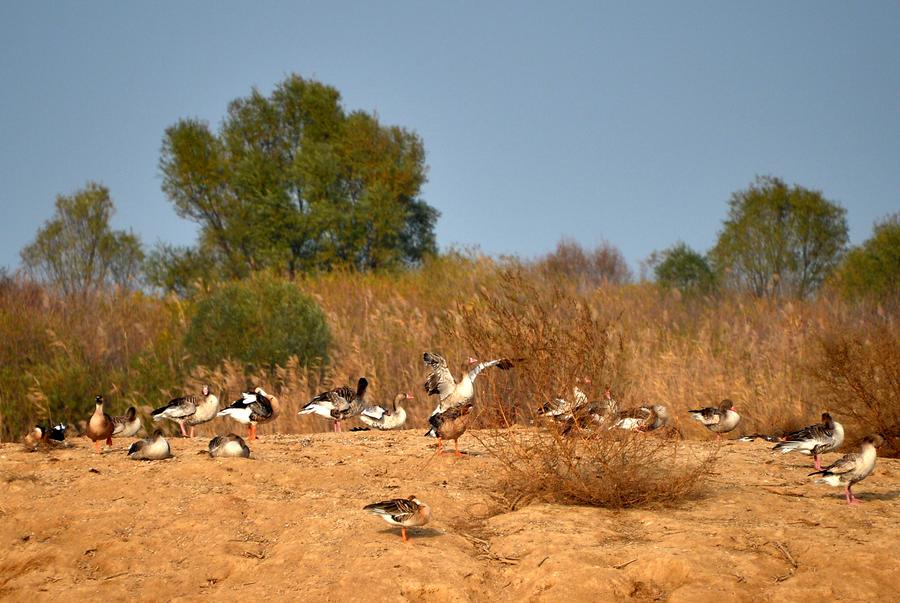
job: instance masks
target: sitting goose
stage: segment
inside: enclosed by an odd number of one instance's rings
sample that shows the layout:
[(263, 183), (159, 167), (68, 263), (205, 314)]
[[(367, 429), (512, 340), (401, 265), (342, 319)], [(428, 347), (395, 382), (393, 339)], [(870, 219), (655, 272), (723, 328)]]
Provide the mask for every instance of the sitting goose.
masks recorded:
[(840, 447), (844, 439), (844, 430), (841, 424), (833, 420), (828, 411), (821, 414), (822, 423), (812, 425), (786, 435), (785, 440), (775, 445), (772, 450), (779, 450), (783, 453), (794, 451), (813, 456), (815, 469), (821, 470), (820, 458), (821, 454), (835, 450)]
[(251, 452), (249, 448), (241, 437), (233, 433), (222, 436), (217, 436), (210, 440), (208, 447), (210, 456), (213, 457), (238, 457), (249, 458)]
[[(190, 395), (172, 399), (167, 405), (154, 410), (151, 414), (154, 422), (166, 419), (176, 422), (179, 426), (183, 437), (194, 437), (194, 426), (211, 420), (218, 415), (218, 398), (210, 392), (209, 385), (202, 385), (202, 397)], [(185, 424), (190, 426), (190, 436), (185, 429)]]
[(122, 437), (133, 437), (141, 429), (142, 425), (140, 420), (137, 415), (137, 411), (134, 406), (130, 406), (126, 411), (125, 415), (112, 417), (114, 428), (112, 435), (113, 438)]
[(382, 430), (389, 430), (396, 429), (405, 424), (408, 415), (402, 405), (404, 401), (413, 399), (413, 396), (407, 393), (398, 393), (395, 397), (392, 406), (392, 410), (388, 410), (380, 406), (368, 407), (363, 409), (359, 417), (362, 422), (369, 426)]
[(845, 455), (834, 463), (823, 469), (811, 473), (808, 475), (823, 475), (816, 483), (823, 483), (833, 486), (845, 485), (845, 496), (848, 504), (859, 504), (860, 500), (855, 497), (851, 491), (852, 486), (869, 476), (874, 470), (877, 455), (876, 448), (882, 444), (883, 440), (880, 435), (869, 435), (862, 440), (860, 453), (852, 453)]
[(23, 444), (26, 450), (30, 451), (34, 451), (38, 449), (49, 450), (50, 448), (66, 446), (65, 439), (65, 434), (66, 426), (62, 424), (48, 428), (41, 425), (36, 426), (26, 434), (23, 440)]
[(234, 402), (228, 407), (219, 412), (218, 416), (227, 416), (243, 424), (249, 424), (249, 432), (248, 439), (252, 441), (257, 439), (257, 424), (271, 422), (279, 415), (280, 405), (277, 398), (268, 394), (258, 386), (252, 393), (246, 392), (242, 394), (242, 398)]
[(86, 426), (85, 435), (93, 441), (95, 448), (98, 453), (101, 451), (101, 441), (106, 440), (107, 446), (112, 446), (112, 434), (114, 430), (114, 424), (111, 417), (103, 411), (104, 399), (102, 395), (95, 396), (95, 409)]
[(320, 393), (311, 399), (298, 413), (299, 415), (314, 414), (333, 420), (333, 431), (338, 432), (342, 431), (342, 420), (358, 415), (362, 411), (368, 382), (365, 377), (360, 377), (355, 392), (348, 386), (342, 386), (338, 388)]
[(438, 437), (437, 455), (442, 453), (442, 439), (454, 439), (456, 456), (462, 456), (458, 446), (458, 438), (465, 432), (472, 417), (472, 410), (474, 405), (471, 401), (459, 406), (453, 407), (446, 411), (434, 414), (429, 417), (431, 428), (424, 436), (429, 437)]
[(721, 434), (731, 431), (739, 424), (741, 417), (736, 411), (733, 402), (725, 398), (718, 407), (710, 407), (694, 410), (690, 410), (689, 413), (693, 418), (701, 423), (709, 430), (716, 433), (718, 441), (721, 439)]
[(500, 369), (507, 370), (513, 367), (513, 362), (507, 358), (502, 358), (479, 363), (476, 358), (469, 357), (466, 364), (462, 368), (462, 375), (458, 384), (454, 379), (444, 358), (434, 353), (424, 352), (423, 361), (431, 368), (424, 385), (425, 391), (430, 395), (439, 395), (439, 402), (432, 415), (440, 413), (469, 402), (474, 396), (474, 381), (483, 369), (495, 366)]
[(401, 536), (404, 543), (410, 540), (407, 536), (407, 527), (417, 527), (426, 525), (431, 520), (431, 508), (413, 495), (406, 499), (394, 499), (366, 505), (363, 510), (378, 516), (391, 525), (401, 526)]
[(150, 437), (139, 440), (133, 443), (129, 449), (127, 454), (129, 458), (136, 460), (162, 460), (173, 456), (168, 441), (163, 437), (161, 429), (156, 429)]

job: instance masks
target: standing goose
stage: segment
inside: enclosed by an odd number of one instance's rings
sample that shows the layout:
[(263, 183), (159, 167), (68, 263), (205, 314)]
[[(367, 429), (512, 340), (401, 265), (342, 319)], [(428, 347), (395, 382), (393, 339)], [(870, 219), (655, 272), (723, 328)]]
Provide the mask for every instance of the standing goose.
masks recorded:
[[(218, 398), (210, 392), (209, 385), (203, 385), (201, 397), (190, 395), (173, 399), (166, 405), (151, 412), (154, 423), (163, 419), (172, 420), (178, 424), (183, 437), (194, 437), (194, 426), (211, 420), (218, 415)], [(185, 423), (190, 427), (190, 435), (185, 431)]]
[(689, 413), (693, 418), (701, 423), (709, 430), (716, 433), (718, 441), (721, 439), (721, 434), (733, 430), (741, 420), (741, 416), (736, 411), (733, 402), (725, 398), (718, 407), (710, 407), (694, 410), (690, 410)]
[(487, 368), (495, 366), (500, 369), (507, 370), (513, 367), (513, 362), (507, 358), (502, 358), (479, 363), (476, 358), (469, 357), (466, 364), (462, 368), (462, 375), (458, 384), (454, 379), (444, 358), (436, 354), (425, 352), (422, 360), (431, 368), (423, 388), (430, 395), (439, 395), (439, 402), (431, 416), (468, 402), (474, 397), (474, 381), (480, 372)]
[(471, 419), (474, 405), (472, 402), (467, 402), (462, 405), (453, 407), (446, 411), (434, 414), (429, 417), (431, 428), (424, 436), (429, 437), (438, 437), (437, 453), (442, 454), (442, 443), (444, 439), (453, 439), (455, 446), (455, 455), (458, 457), (462, 456), (458, 446), (458, 439), (466, 430)]
[(163, 437), (161, 429), (156, 429), (150, 437), (139, 440), (133, 443), (129, 449), (127, 454), (129, 458), (136, 460), (162, 460), (173, 456), (168, 441)]
[(342, 431), (342, 420), (358, 415), (362, 410), (368, 382), (365, 377), (360, 377), (355, 392), (348, 386), (342, 386), (338, 388), (320, 393), (311, 399), (298, 413), (299, 415), (314, 414), (333, 420), (333, 431), (338, 432)]
[(413, 495), (406, 499), (394, 499), (366, 505), (363, 510), (378, 516), (391, 525), (401, 526), (401, 536), (404, 543), (410, 540), (407, 536), (407, 527), (425, 526), (431, 520), (431, 508)]
[(407, 393), (398, 393), (395, 397), (392, 406), (392, 410), (388, 410), (380, 406), (376, 406), (364, 408), (359, 417), (362, 422), (369, 426), (382, 430), (389, 430), (396, 429), (405, 424), (408, 415), (402, 405), (404, 401), (413, 399), (413, 396)]
[(836, 487), (844, 484), (847, 504), (858, 504), (862, 502), (854, 496), (851, 490), (852, 486), (869, 476), (874, 470), (877, 455), (876, 449), (884, 440), (878, 435), (869, 435), (864, 438), (861, 444), (861, 452), (847, 454), (834, 463), (823, 469), (811, 473), (808, 475), (823, 475), (816, 483), (824, 483)]
[(783, 441), (774, 446), (772, 451), (779, 450), (783, 453), (794, 451), (813, 456), (815, 469), (821, 471), (820, 455), (834, 450), (840, 447), (844, 439), (844, 430), (841, 424), (833, 420), (830, 414), (826, 412), (821, 415), (822, 423), (812, 425), (788, 434)]
[(248, 439), (252, 441), (257, 439), (257, 425), (273, 421), (278, 415), (280, 411), (280, 405), (277, 398), (266, 393), (258, 386), (252, 393), (248, 392), (243, 393), (241, 399), (235, 401), (229, 407), (218, 412), (218, 416), (232, 418), (240, 423), (249, 425), (249, 432)]
[(111, 437), (132, 437), (141, 429), (142, 425), (140, 420), (137, 416), (137, 411), (134, 406), (130, 406), (124, 415), (112, 417), (114, 429)]
[(223, 458), (232, 457), (238, 457), (249, 458), (251, 452), (249, 448), (241, 437), (233, 433), (222, 436), (217, 436), (210, 440), (208, 447), (209, 453), (211, 457), (219, 457)]
[(106, 440), (107, 447), (112, 445), (112, 436), (114, 429), (114, 424), (112, 418), (103, 411), (104, 399), (102, 395), (95, 396), (95, 409), (87, 424), (85, 431), (86, 436), (93, 441), (95, 448), (98, 453), (101, 451), (101, 441)]

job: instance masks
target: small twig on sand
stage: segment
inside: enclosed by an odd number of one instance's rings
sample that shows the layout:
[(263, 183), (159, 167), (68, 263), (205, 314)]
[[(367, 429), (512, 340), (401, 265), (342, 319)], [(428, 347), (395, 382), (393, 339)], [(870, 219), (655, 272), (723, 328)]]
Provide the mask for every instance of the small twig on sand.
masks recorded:
[(541, 560), (538, 564), (537, 567), (540, 567), (551, 557), (547, 556)]
[(805, 497), (805, 494), (801, 492), (778, 490), (774, 488), (764, 487), (762, 489), (768, 492), (779, 495), (783, 496), (800, 497)]
[(775, 582), (782, 582), (792, 577), (798, 567), (798, 564), (784, 544), (775, 541), (771, 541), (766, 544), (772, 544), (774, 548), (779, 551), (790, 564), (791, 567), (788, 573), (775, 578)]
[(130, 574), (130, 572), (128, 571), (124, 571), (105, 577), (104, 580), (109, 580), (126, 575)]
[(627, 566), (636, 561), (637, 561), (637, 557), (627, 562), (617, 565), (611, 567), (614, 569), (623, 569)]

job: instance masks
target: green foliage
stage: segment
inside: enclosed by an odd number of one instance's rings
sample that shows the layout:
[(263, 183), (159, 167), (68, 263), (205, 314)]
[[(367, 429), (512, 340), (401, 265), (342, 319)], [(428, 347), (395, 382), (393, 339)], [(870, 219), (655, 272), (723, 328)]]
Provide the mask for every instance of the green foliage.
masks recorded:
[(896, 213), (874, 226), (873, 236), (858, 247), (851, 249), (836, 272), (833, 281), (846, 296), (852, 298), (871, 298), (883, 301), (900, 300), (900, 213)]
[(57, 287), (65, 294), (90, 291), (113, 285), (131, 288), (136, 284), (143, 260), (143, 253), (139, 239), (133, 233), (110, 230), (110, 220), (115, 210), (107, 188), (95, 183), (90, 183), (70, 196), (57, 196), (55, 214), (37, 233), (35, 240), (21, 250), (21, 257), (26, 270), (36, 278)]
[[(364, 270), (398, 267), (417, 263), (436, 250), (433, 228), (439, 213), (418, 197), (426, 177), (425, 150), (419, 136), (402, 128), (381, 126), (376, 117), (363, 112), (344, 113), (337, 89), (294, 75), (279, 84), (269, 98), (253, 90), (249, 96), (232, 101), (218, 134), (212, 133), (206, 123), (186, 118), (166, 130), (160, 163), (164, 190), (180, 215), (201, 225), (198, 255), (212, 260), (227, 278), (240, 278), (262, 269), (293, 277), (297, 272), (343, 267)], [(160, 278), (156, 284), (172, 283), (172, 279)], [(159, 260), (173, 259), (161, 254)]]
[(158, 244), (149, 254), (144, 263), (144, 280), (150, 285), (164, 291), (173, 292), (182, 297), (187, 297), (197, 291), (208, 291), (217, 275), (217, 271), (215, 259), (201, 250), (188, 247), (178, 247), (166, 244)]
[(775, 177), (760, 177), (745, 190), (734, 193), (731, 198), (728, 218), (711, 254), (717, 268), (726, 278), (727, 283), (761, 297), (791, 295), (803, 298), (811, 295), (839, 262), (849, 241), (845, 209), (826, 199), (821, 192), (788, 185)]
[(705, 257), (692, 249), (681, 242), (654, 256), (654, 273), (657, 283), (662, 287), (668, 289), (675, 288), (684, 293), (693, 293), (706, 294), (712, 292), (717, 286), (716, 276)]
[(228, 283), (197, 302), (185, 339), (189, 355), (195, 363), (207, 366), (216, 366), (226, 359), (240, 360), (250, 365), (272, 368), (277, 364), (284, 364), (292, 356), (296, 356), (303, 366), (326, 363), (331, 339), (325, 316), (317, 304), (294, 284), (268, 276), (260, 275), (250, 279)]

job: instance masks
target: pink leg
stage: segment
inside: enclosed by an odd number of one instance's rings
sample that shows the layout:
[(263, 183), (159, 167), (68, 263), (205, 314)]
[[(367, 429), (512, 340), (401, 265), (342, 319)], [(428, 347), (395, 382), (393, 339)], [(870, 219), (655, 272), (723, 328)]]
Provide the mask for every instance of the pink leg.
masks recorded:
[(188, 437), (193, 438), (195, 435), (195, 429), (193, 425), (192, 425), (190, 429), (190, 436)]
[(815, 469), (818, 471), (822, 470), (821, 469), (821, 465), (819, 457), (817, 454), (814, 454), (814, 461)]
[(722, 434), (718, 433), (716, 435), (716, 440), (717, 442), (721, 441), (721, 435)]
[(859, 504), (862, 502), (852, 494), (851, 486), (848, 483), (847, 492), (849, 496), (849, 501), (848, 499), (849, 504)]
[(187, 434), (187, 433), (184, 427), (184, 424), (180, 422), (179, 425), (181, 432), (183, 437), (188, 437)]
[(343, 432), (342, 425), (342, 421), (337, 421), (336, 423), (338, 432)]

